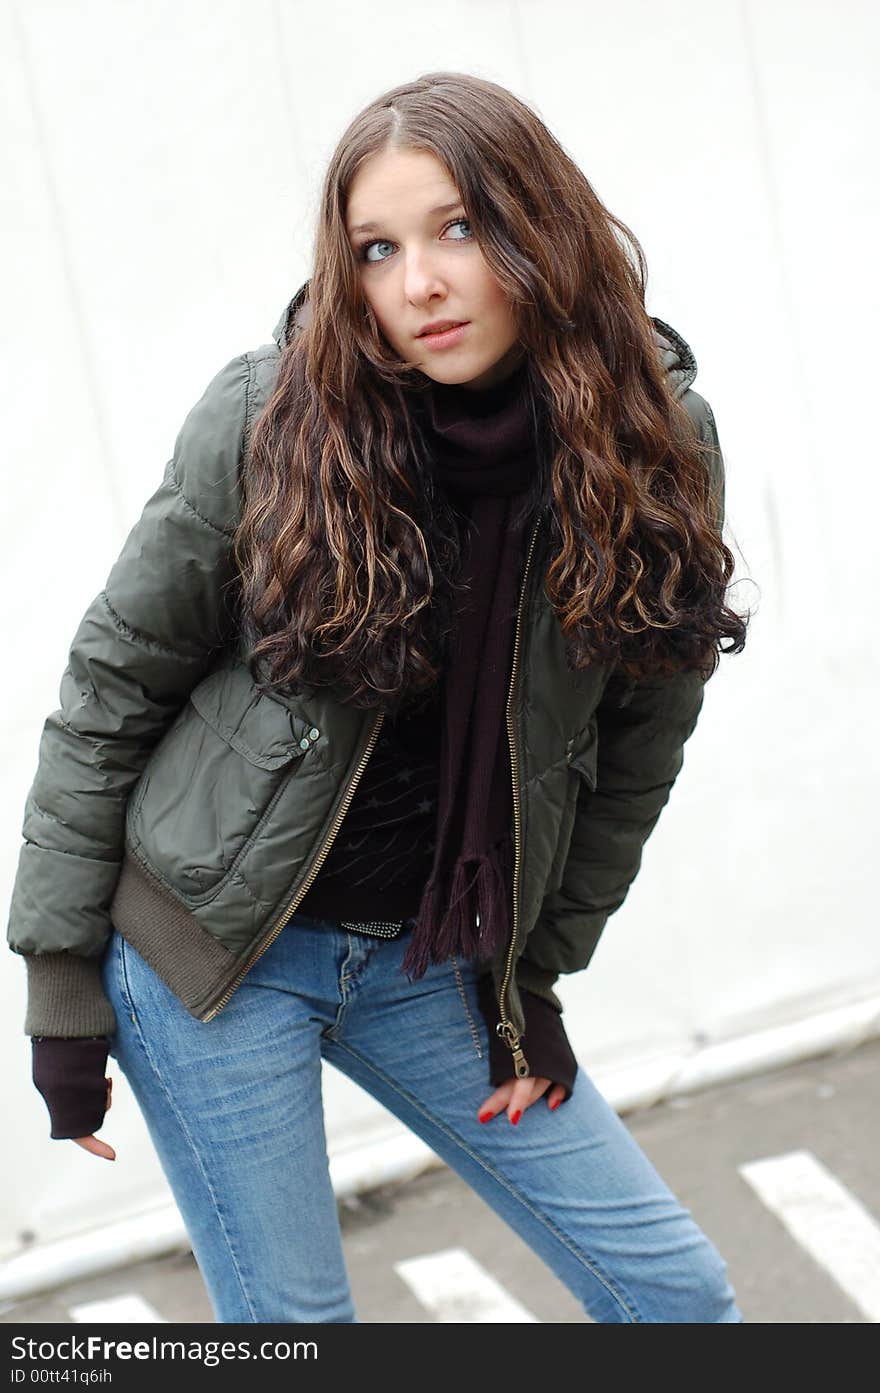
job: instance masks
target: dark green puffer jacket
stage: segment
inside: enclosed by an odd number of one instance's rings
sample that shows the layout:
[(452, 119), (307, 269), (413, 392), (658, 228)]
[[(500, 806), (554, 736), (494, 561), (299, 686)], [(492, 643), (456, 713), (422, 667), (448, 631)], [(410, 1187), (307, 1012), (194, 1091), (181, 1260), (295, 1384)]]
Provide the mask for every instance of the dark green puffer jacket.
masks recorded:
[[(196, 1018), (207, 1022), (223, 1008), (251, 965), (290, 920), (329, 851), (375, 743), (384, 716), (343, 705), (329, 693), (282, 699), (258, 694), (230, 617), (231, 543), (241, 508), (240, 467), (247, 434), (272, 391), (282, 348), (307, 314), (307, 282), (285, 310), (270, 343), (234, 358), (217, 373), (183, 423), (164, 475), (75, 633), (60, 688), (60, 707), (44, 721), (35, 779), (27, 798), (20, 858), (9, 910), (8, 943), (27, 962), (29, 991), (24, 1033), (57, 1038), (113, 1034), (116, 1021), (100, 980), (101, 957), (114, 924)], [(546, 518), (532, 531), (520, 598), (507, 716), (513, 779), (516, 863), (513, 937), (491, 966), (502, 1038), (512, 1052), (513, 1073), (529, 1075), (520, 987), (562, 1010), (553, 984), (588, 965), (609, 916), (621, 905), (640, 866), (642, 848), (668, 799), (701, 707), (704, 683), (695, 672), (632, 683), (603, 663), (574, 674), (566, 665), (561, 631), (542, 584), (549, 558)], [(657, 345), (671, 386), (707, 447), (719, 525), (723, 518), (723, 468), (712, 411), (692, 387), (697, 367), (691, 349), (673, 329), (655, 318)]]

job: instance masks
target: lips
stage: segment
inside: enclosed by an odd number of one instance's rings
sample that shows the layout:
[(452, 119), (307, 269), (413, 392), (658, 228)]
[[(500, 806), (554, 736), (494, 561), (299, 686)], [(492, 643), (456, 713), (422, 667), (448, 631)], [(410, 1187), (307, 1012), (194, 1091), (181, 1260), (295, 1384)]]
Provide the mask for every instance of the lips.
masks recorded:
[(421, 337), (441, 333), (451, 328), (458, 327), (467, 321), (454, 321), (446, 320), (444, 321), (439, 321), (424, 328), (416, 337)]

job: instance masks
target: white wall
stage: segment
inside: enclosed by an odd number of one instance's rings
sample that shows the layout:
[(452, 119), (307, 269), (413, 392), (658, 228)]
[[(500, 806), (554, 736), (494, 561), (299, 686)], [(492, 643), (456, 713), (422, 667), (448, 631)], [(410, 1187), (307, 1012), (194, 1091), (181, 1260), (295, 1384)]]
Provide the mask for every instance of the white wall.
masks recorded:
[[(446, 0), (445, 5), (301, 3), (296, 0), (149, 0), (3, 0), (0, 4), (0, 283), (5, 331), (0, 349), (7, 510), (2, 545), (4, 628), (0, 880), (4, 917), (18, 856), (22, 812), (45, 714), (55, 707), (70, 638), (162, 472), (180, 422), (216, 370), (233, 355), (267, 340), (285, 302), (306, 276), (317, 191), (328, 156), (349, 118), (380, 90), (421, 72), (453, 67), (506, 84), (538, 109), (612, 209), (634, 229), (649, 256), (649, 310), (679, 328), (701, 364), (696, 387), (714, 404), (727, 465), (728, 540), (739, 559), (739, 604), (758, 606), (745, 655), (721, 660), (671, 802), (646, 849), (641, 873), (587, 972), (562, 984), (569, 1030), (586, 1069), (638, 1063), (868, 997), (880, 987), (872, 870), (878, 754), (869, 718), (878, 690), (874, 579), (878, 480), (871, 408), (876, 396), (878, 193), (876, 180), (878, 8), (867, 0), (704, 0), (700, 5), (642, 0)], [(9, 951), (0, 979), (7, 1115), (13, 1121), (0, 1190), (0, 1253), (151, 1206), (168, 1193), (124, 1080), (115, 1073), (114, 1105), (103, 1130), (120, 1155), (110, 1167), (71, 1144), (49, 1142), (45, 1108), (30, 1084), (23, 966)], [(388, 1121), (366, 1095), (325, 1069), (331, 1152)]]

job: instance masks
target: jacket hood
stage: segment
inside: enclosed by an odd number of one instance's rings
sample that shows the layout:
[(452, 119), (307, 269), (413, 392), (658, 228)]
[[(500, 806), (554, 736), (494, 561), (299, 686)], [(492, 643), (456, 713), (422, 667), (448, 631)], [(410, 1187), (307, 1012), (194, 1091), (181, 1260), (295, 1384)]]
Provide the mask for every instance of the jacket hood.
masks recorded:
[[(660, 319), (652, 316), (655, 340), (661, 360), (669, 376), (674, 398), (681, 398), (695, 380), (697, 373), (697, 365), (694, 353), (684, 338), (671, 326)], [(282, 350), (290, 341), (295, 327), (302, 328), (309, 322), (310, 310), (307, 295), (309, 282), (306, 281), (287, 305), (273, 331), (273, 338)]]

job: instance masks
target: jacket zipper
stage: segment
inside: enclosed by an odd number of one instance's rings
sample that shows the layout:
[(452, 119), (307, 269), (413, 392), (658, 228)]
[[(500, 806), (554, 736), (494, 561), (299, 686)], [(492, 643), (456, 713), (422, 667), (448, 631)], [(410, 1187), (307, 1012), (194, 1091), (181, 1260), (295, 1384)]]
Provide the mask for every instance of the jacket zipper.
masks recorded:
[(516, 1077), (529, 1077), (529, 1064), (521, 1048), (521, 1040), (512, 1023), (505, 1017), (506, 997), (512, 969), (515, 945), (517, 940), (519, 900), (519, 871), (521, 852), (521, 820), (518, 758), (517, 754), (515, 722), (512, 712), (513, 697), (517, 681), (523, 607), (529, 570), (541, 519), (540, 515), (535, 523), (525, 566), (517, 615), (511, 678), (506, 711), (511, 758), (513, 798), (515, 855), (513, 877), (513, 923), (505, 973), (499, 995), (499, 1020), (495, 1032), (508, 1046), (512, 1053)]
[(200, 1019), (204, 1022), (210, 1021), (224, 1008), (245, 976), (254, 964), (272, 944), (290, 919), (307, 892), (322, 866), (350, 804), (376, 742), (384, 717), (384, 712), (378, 711), (367, 744), (338, 810), (330, 831), (293, 899), (267, 936), (238, 972), (217, 1003)]

